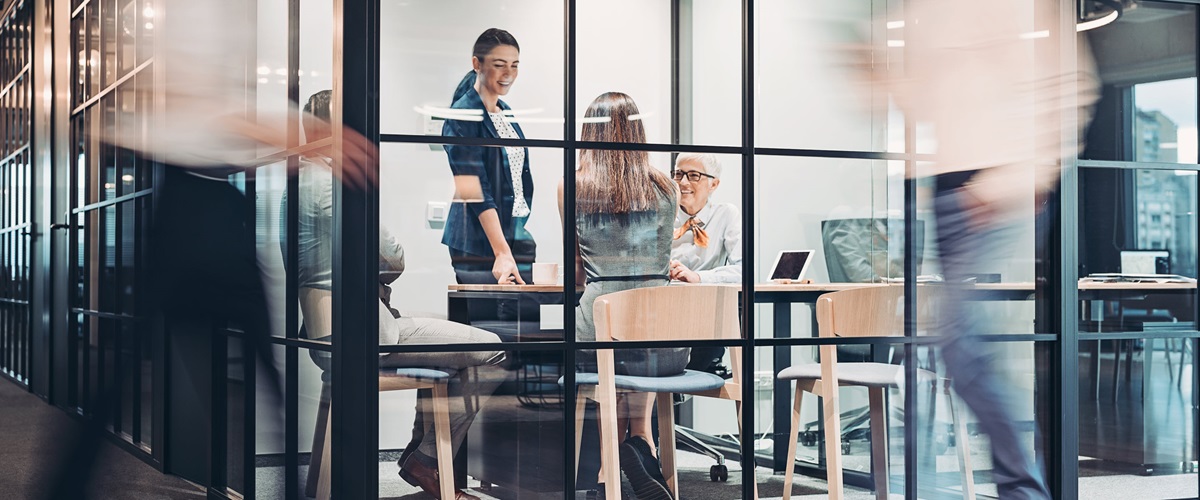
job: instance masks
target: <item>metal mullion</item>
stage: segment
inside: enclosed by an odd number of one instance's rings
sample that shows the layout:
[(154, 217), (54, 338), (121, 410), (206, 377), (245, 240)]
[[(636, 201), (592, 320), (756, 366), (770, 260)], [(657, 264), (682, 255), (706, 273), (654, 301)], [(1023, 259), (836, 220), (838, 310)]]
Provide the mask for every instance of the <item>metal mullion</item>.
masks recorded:
[(846, 150), (800, 149), (756, 147), (755, 154), (762, 156), (772, 156), (797, 157), (878, 160), (890, 160), (903, 161), (907, 160), (918, 161), (932, 161), (932, 155), (912, 152), (897, 153), (889, 152), (877, 152)]
[(392, 134), (381, 134), (381, 143), (399, 143), (499, 147), (520, 147), (558, 149), (570, 146), (576, 149), (622, 150), (674, 153), (679, 152), (689, 152), (723, 154), (740, 154), (743, 148), (730, 146), (713, 146), (659, 143), (629, 143), (594, 141), (580, 141), (570, 137), (566, 139), (512, 139), (473, 137), (457, 137)]
[[(379, 346), (377, 337), (354, 333), (377, 331), (379, 204), (379, 193), (374, 185), (362, 191), (335, 183), (333, 194), (334, 223), (333, 238), (333, 330), (337, 336), (332, 357), (333, 397), (330, 406), (333, 432), (331, 449), (332, 488), (344, 498), (377, 498), (379, 493), (378, 456), (378, 378)], [(342, 166), (342, 126), (358, 131), (371, 143), (379, 142), (379, 22), (380, 0), (335, 0), (333, 17), (334, 31), (334, 103), (332, 113), (335, 171)], [(377, 172), (380, 164), (375, 160), (364, 166)]]
[[(12, 78), (8, 80), (2, 89), (0, 89), (0, 97), (7, 97), (12, 90), (27, 74), (31, 68), (27, 62), (22, 68), (12, 75)], [(9, 119), (4, 122), (9, 125), (12, 123)], [(6, 67), (5, 70), (8, 70), (12, 68)], [(9, 50), (5, 50), (6, 53)]]
[[(1079, 367), (1079, 298), (1078, 288), (1079, 232), (1078, 154), (1071, 154), (1073, 161), (1064, 160), (1059, 173), (1058, 208), (1059, 218), (1058, 233), (1050, 239), (1058, 238), (1057, 245), (1049, 245), (1048, 271), (1045, 282), (1051, 287), (1046, 296), (1052, 306), (1047, 324), (1058, 327), (1060, 335), (1054, 354), (1054, 366), (1050, 368), (1052, 389), (1058, 397), (1050, 421), (1050, 456), (1047, 461), (1049, 470), (1047, 484), (1055, 498), (1073, 499), (1078, 497), (1079, 449)], [(1078, 61), (1075, 27), (1077, 12), (1074, 3), (1063, 3), (1059, 5), (1057, 19), (1059, 29), (1055, 55), (1060, 67), (1067, 66), (1073, 70), (1077, 69)], [(1066, 144), (1078, 145), (1081, 137), (1073, 130), (1060, 136)], [(1059, 115), (1060, 122), (1068, 117)]]
[[(576, 123), (575, 102), (577, 97), (576, 78), (577, 43), (576, 36), (576, 0), (564, 0), (564, 100), (563, 157), (563, 255), (564, 270), (563, 305), (575, 303), (574, 291), (577, 287), (575, 269), (577, 240), (576, 215), (576, 152), (575, 129)], [(575, 316), (565, 305), (563, 309), (564, 341), (563, 360), (564, 394), (562, 443), (573, 443), (576, 431), (574, 427), (579, 420), (576, 410), (576, 402), (579, 397), (575, 366), (577, 361)], [(574, 497), (577, 486), (575, 472), (578, 466), (573, 448), (563, 445), (563, 480), (565, 496)]]
[[(753, 0), (742, 0), (742, 96), (742, 143), (740, 151), (742, 158), (742, 190), (743, 208), (742, 212), (743, 234), (751, 236), (742, 238), (743, 252), (743, 268), (753, 270), (756, 262), (754, 251), (755, 217), (754, 163), (755, 151), (755, 80), (754, 43), (755, 5)], [(754, 337), (754, 272), (743, 272), (742, 279), (741, 309), (745, 312), (741, 315), (742, 331), (742, 368), (740, 448), (742, 471), (742, 498), (754, 498), (757, 491), (755, 469), (754, 428), (757, 403), (754, 399), (755, 346)]]
[(77, 214), (94, 211), (100, 209), (138, 198), (150, 195), (154, 192), (153, 188), (148, 188), (130, 194), (88, 204), (84, 206), (70, 210), (72, 214)]
[[(250, 325), (241, 325), (244, 330), (251, 333), (240, 336), (243, 372), (242, 415), (242, 482), (240, 492), (244, 499), (254, 499), (256, 491), (256, 470), (257, 440), (247, 437), (256, 435), (256, 423), (258, 412), (256, 393), (258, 360), (269, 353), (258, 351), (267, 344), (261, 341), (273, 335), (268, 322), (266, 331), (251, 332)], [(258, 231), (257, 203), (258, 197), (257, 169), (247, 169), (243, 175), (244, 181), (244, 209), (256, 235)], [(246, 14), (251, 20), (251, 25), (258, 25), (257, 11), (252, 2), (244, 6)], [(257, 253), (256, 245), (257, 235), (249, 239), (242, 255), (253, 255)], [(248, 106), (247, 117), (252, 121), (258, 121), (258, 110), (256, 106)], [(245, 60), (254, 60), (256, 47), (247, 45), (244, 52)], [(270, 384), (277, 390), (281, 390), (280, 380), (273, 380)], [(251, 80), (245, 84), (257, 89), (257, 81)], [(289, 134), (293, 123), (290, 119), (287, 124)], [(226, 470), (228, 470), (228, 458), (223, 458), (222, 463), (226, 463)], [(290, 95), (292, 75), (288, 75)], [(284, 102), (290, 113), (293, 107)], [(295, 68), (289, 67), (290, 73), (295, 74)], [(232, 491), (226, 480), (226, 490)], [(273, 366), (268, 368), (274, 371), (277, 368)], [(228, 441), (228, 427), (225, 434)], [(280, 400), (272, 398), (272, 403)]]
[(145, 329), (134, 323), (132, 339), (133, 347), (132, 362), (130, 367), (131, 375), (132, 398), (131, 403), (131, 437), (134, 444), (143, 444), (142, 421), (142, 365), (143, 347), (142, 334)]
[[(284, 388), (285, 448), (285, 498), (290, 500), (300, 498), (299, 483), (299, 349), (294, 346), (285, 346)], [(290, 339), (299, 337), (298, 261), (299, 175), (288, 175), (286, 186), (287, 202), (285, 208), (285, 263), (290, 263), (285, 269), (285, 337)], [(288, 99), (299, 103), (300, 31), (300, 1), (294, 0), (288, 2)], [(288, 148), (299, 145), (299, 114), (294, 106), (289, 106), (288, 135)], [(298, 172), (299, 156), (293, 155), (287, 158), (287, 172)]]
[[(904, 270), (906, 278), (903, 285), (904, 304), (903, 308), (904, 336), (906, 340), (916, 338), (916, 280), (911, 278), (917, 276), (915, 255), (916, 187), (917, 162), (916, 123), (910, 113), (904, 113), (905, 136), (904, 185)], [(917, 449), (917, 425), (912, 425), (918, 416), (917, 399), (916, 345), (908, 345), (904, 352), (904, 424), (903, 439), (904, 447), (905, 499), (918, 499), (918, 491), (920, 470)], [(904, 17), (908, 24), (915, 22), (906, 11)], [(904, 57), (902, 71), (907, 70), (909, 57)]]
[[(1193, 439), (1192, 450), (1200, 450), (1200, 349), (1200, 340), (1191, 340), (1193, 349), (1192, 396), (1192, 433)], [(1200, 294), (1193, 294), (1193, 318), (1194, 328), (1200, 328)], [(1194, 245), (1200, 245), (1200, 217), (1196, 217), (1195, 233), (1197, 240), (1191, 243)], [(1200, 55), (1200, 37), (1197, 37), (1193, 49), (1195, 55)], [(1196, 16), (1193, 33), (1200, 33), (1200, 16)], [(1198, 206), (1200, 206), (1200, 188), (1194, 195)], [(1200, 74), (1200, 63), (1194, 62), (1196, 66), (1193, 71), (1194, 74)], [(1196, 252), (1197, 270), (1200, 270), (1200, 252)], [(1186, 353), (1186, 345), (1182, 345), (1180, 363), (1183, 364), (1183, 353)], [(1194, 97), (1200, 99), (1200, 86), (1195, 89)], [(1197, 100), (1196, 114), (1200, 117), (1200, 100)], [(1196, 474), (1197, 488), (1200, 489), (1200, 474)], [(1196, 131), (1193, 140), (1200, 140), (1200, 131)], [(1191, 457), (1185, 457), (1186, 461)]]
[(81, 12), (87, 7), (91, 0), (83, 0), (80, 4), (73, 9), (70, 15), (73, 19), (79, 16), (80, 12)]
[(134, 68), (126, 74), (109, 85), (97, 90), (94, 95), (89, 96), (84, 102), (72, 109), (72, 115), (76, 115), (98, 103), (102, 99), (109, 94), (115, 92), (115, 90), (128, 81), (138, 75), (146, 68), (152, 65), (154, 58), (150, 58)]
[(1196, 171), (1200, 170), (1200, 164), (1129, 161), (1089, 160), (1077, 160), (1077, 166), (1081, 168), (1097, 168), (1127, 170), (1135, 170)]

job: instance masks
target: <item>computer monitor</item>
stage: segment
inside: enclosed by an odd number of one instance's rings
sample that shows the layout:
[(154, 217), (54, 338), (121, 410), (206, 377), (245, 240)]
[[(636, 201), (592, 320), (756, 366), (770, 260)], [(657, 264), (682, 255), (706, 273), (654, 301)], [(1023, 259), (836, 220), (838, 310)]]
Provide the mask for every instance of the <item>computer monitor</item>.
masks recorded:
[(1120, 255), (1120, 273), (1125, 274), (1170, 274), (1170, 255), (1168, 250), (1121, 250)]
[[(899, 248), (903, 238), (904, 221), (898, 219), (874, 218), (825, 219), (821, 224), (824, 258), (831, 283), (867, 283), (904, 277), (904, 254)], [(914, 257), (917, 273), (921, 274), (925, 238), (924, 221), (918, 220), (914, 222)]]

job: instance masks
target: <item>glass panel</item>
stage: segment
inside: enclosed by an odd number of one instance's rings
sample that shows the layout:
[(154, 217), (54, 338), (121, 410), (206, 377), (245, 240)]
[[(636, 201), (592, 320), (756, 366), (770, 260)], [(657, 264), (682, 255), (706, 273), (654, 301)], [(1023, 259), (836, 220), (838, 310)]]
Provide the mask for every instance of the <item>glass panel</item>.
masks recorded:
[(904, 119), (890, 102), (882, 86), (867, 84), (865, 71), (879, 78), (898, 76), (903, 67), (903, 12), (892, 2), (877, 0), (861, 2), (822, 1), (797, 3), (785, 0), (770, 0), (758, 4), (755, 32), (757, 84), (755, 146), (816, 149), (875, 151), (904, 151)]
[[(242, 8), (251, 10), (247, 15), (256, 20), (253, 33), (231, 34), (231, 37), (248, 38), (256, 42), (252, 52), (245, 54), (254, 64), (256, 76), (247, 76), (246, 86), (255, 100), (254, 110), (250, 116), (261, 124), (276, 130), (286, 130), (289, 100), (289, 70), (296, 70), (288, 67), (288, 28), (289, 16), (287, 2), (281, 1), (245, 3)], [(320, 36), (331, 31), (327, 28), (310, 34), (313, 39), (320, 39), (328, 52), (331, 36)], [(278, 152), (269, 148), (260, 148), (259, 155), (263, 156)], [(327, 22), (332, 23), (332, 17), (327, 17)]]
[(1080, 266), (1082, 313), (1080, 329), (1085, 332), (1148, 331), (1159, 329), (1194, 329), (1194, 314), (1197, 240), (1196, 229), (1197, 177), (1194, 171), (1101, 169), (1080, 168)]
[[(1019, 456), (1024, 462), (1009, 467), (1026, 467), (1045, 477), (1042, 467), (1047, 461), (1046, 445), (1038, 440), (1047, 433), (1043, 429), (1052, 413), (1049, 357), (1053, 350), (1049, 346), (1030, 342), (977, 342), (970, 345), (969, 359), (978, 367), (989, 358), (993, 364), (990, 376), (948, 378), (947, 370), (951, 363), (945, 349), (919, 348), (917, 355), (919, 369), (932, 371), (940, 382), (930, 390), (926, 384), (919, 384), (917, 414), (914, 419), (905, 419), (907, 425), (918, 425), (918, 489), (922, 498), (953, 498), (961, 496), (967, 480), (973, 480), (976, 494), (997, 497), (995, 453), (1009, 457)], [(999, 420), (991, 428), (1004, 430), (1004, 436), (985, 434), (989, 425), (983, 418)], [(1002, 394), (999, 399), (989, 400), (982, 395), (998, 393)], [(993, 450), (1002, 444), (1007, 450)], [(963, 470), (970, 470), (971, 476), (966, 476)], [(1092, 498), (1081, 493), (1080, 498)]]
[(1134, 9), (1128, 9), (1113, 24), (1086, 32), (1103, 85), (1102, 98), (1096, 108), (1093, 123), (1087, 134), (1087, 145), (1080, 158), (1097, 160), (1140, 161), (1195, 163), (1197, 143), (1196, 112), (1196, 43), (1179, 43), (1180, 36), (1195, 37), (1196, 6), (1161, 2), (1142, 2)]
[(1194, 403), (1194, 360), (1197, 344), (1195, 339), (1088, 340), (1080, 342), (1079, 383), (1080, 390), (1079, 439), (1079, 498), (1115, 499), (1136, 496), (1162, 498), (1184, 498), (1197, 496), (1195, 414), (1190, 409)]
[[(740, 4), (734, 1), (716, 0), (693, 2), (641, 2), (627, 0), (620, 2), (585, 1), (577, 3), (577, 89), (576, 116), (582, 118), (592, 99), (606, 92), (618, 91), (629, 95), (638, 103), (648, 142), (659, 143), (732, 145), (741, 143), (740, 95), (741, 81), (738, 69), (741, 62)], [(614, 25), (638, 35), (634, 37), (612, 37), (609, 33)]]
[(1133, 100), (1136, 114), (1133, 134), (1135, 146), (1134, 161), (1178, 163), (1197, 163), (1196, 100), (1197, 90), (1196, 77), (1133, 85)]
[[(397, 238), (397, 243), (403, 247), (406, 264), (403, 277), (392, 290), (402, 310), (425, 311), (438, 315), (445, 314), (445, 286), (452, 283), (497, 283), (491, 272), (494, 253), (476, 214), (488, 211), (487, 205), (501, 222), (506, 241), (525, 282), (532, 283), (532, 262), (559, 263), (562, 259), (562, 225), (557, 208), (557, 186), (562, 178), (562, 150), (538, 148), (514, 148), (513, 154), (526, 156), (528, 169), (521, 177), (521, 199), (526, 209), (518, 214), (512, 173), (508, 170), (511, 158), (505, 148), (461, 147), (453, 153), (453, 164), (441, 146), (398, 144), (382, 144), (380, 214), (381, 226)], [(527, 322), (537, 332), (538, 304), (532, 303), (510, 311), (508, 306), (473, 312), (472, 317), (478, 320)]]
[[(796, 458), (790, 465), (795, 472), (791, 490), (793, 495), (824, 495), (831, 491), (826, 472), (830, 462), (830, 446), (835, 446), (841, 456), (844, 491), (852, 497), (870, 492), (863, 485), (872, 485), (876, 467), (872, 457), (888, 456), (889, 494), (896, 495), (904, 492), (904, 429), (914, 421), (904, 417), (903, 389), (899, 385), (880, 389), (878, 403), (873, 403), (870, 391), (864, 386), (844, 385), (839, 389), (837, 399), (817, 397), (812, 391), (811, 378), (791, 379), (789, 373), (808, 371), (820, 373), (820, 351), (814, 345), (757, 349), (754, 389), (756, 423), (755, 446), (759, 463), (771, 463), (768, 470), (775, 475), (760, 480), (760, 495), (779, 496), (777, 488), (784, 487), (781, 475), (789, 466), (787, 458), (797, 388), (801, 395), (795, 446)], [(840, 371), (845, 374), (852, 373), (854, 363), (872, 361), (894, 365), (902, 382), (903, 346), (887, 344), (873, 345), (839, 345), (835, 347)], [(838, 406), (840, 447), (826, 434), (831, 424), (825, 416), (825, 404)], [(875, 439), (872, 413), (886, 421), (886, 445)], [(697, 431), (714, 419), (711, 414), (697, 411)], [(706, 400), (696, 398), (693, 403), (698, 411)], [(928, 391), (918, 391), (922, 405)]]
[[(456, 88), (470, 70), (474, 43), (485, 29), (493, 27), (505, 30), (515, 38), (521, 49), (516, 70), (502, 74), (493, 72), (494, 92), (504, 92), (501, 100), (511, 107), (524, 138), (563, 139), (563, 18), (563, 3), (555, 0), (511, 0), (499, 1), (471, 0), (451, 6), (436, 2), (385, 2), (380, 14), (382, 30), (380, 44), (380, 87), (387, 90), (380, 95), (380, 131), (387, 134), (442, 135), (446, 109), (452, 106)], [(465, 100), (459, 107), (468, 106)], [(511, 85), (500, 85), (502, 80)]]
[[(300, 5), (300, 33), (305, 33), (300, 38), (300, 66), (297, 71), (299, 82), (299, 102), (302, 106), (313, 95), (321, 91), (333, 88), (333, 52), (332, 48), (333, 32), (333, 10), (334, 2), (327, 0), (301, 0)], [(278, 76), (273, 74), (269, 77), (273, 86)], [(300, 143), (310, 142), (314, 139), (305, 137)], [(260, 75), (260, 89), (263, 83)]]

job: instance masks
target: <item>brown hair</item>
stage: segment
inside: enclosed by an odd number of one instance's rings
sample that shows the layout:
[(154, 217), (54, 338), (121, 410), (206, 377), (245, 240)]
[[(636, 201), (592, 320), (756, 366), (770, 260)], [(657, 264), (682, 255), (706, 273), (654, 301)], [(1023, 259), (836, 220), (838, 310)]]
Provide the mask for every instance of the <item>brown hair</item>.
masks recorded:
[[(651, 210), (658, 205), (658, 193), (674, 197), (675, 185), (666, 175), (650, 166), (648, 151), (583, 149), (579, 154), (579, 168), (576, 179), (577, 193), (577, 211), (584, 214), (595, 213), (625, 213)], [(646, 143), (645, 132), (640, 116), (637, 106), (628, 95), (617, 92), (608, 92), (597, 97), (589, 106), (585, 113), (581, 141), (602, 142)]]

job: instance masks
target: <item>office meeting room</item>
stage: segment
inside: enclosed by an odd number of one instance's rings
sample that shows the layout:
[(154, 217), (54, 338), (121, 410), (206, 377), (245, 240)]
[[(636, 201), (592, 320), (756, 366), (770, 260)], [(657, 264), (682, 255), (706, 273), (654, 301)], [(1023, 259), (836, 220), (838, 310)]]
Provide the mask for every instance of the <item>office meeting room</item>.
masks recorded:
[[(9, 126), (0, 188), (33, 192), (0, 204), (0, 367), (4, 378), (83, 419), (148, 466), (204, 489), (209, 498), (600, 499), (1189, 498), (1200, 497), (1197, 284), (1200, 257), (1197, 0), (268, 0), (219, 3), (245, 27), (246, 47), (227, 56), (222, 90), (258, 128), (222, 130), (250, 142), (252, 160), (201, 173), (165, 160), (149, 144), (173, 136), (174, 86), (203, 65), (181, 56), (183, 0), (29, 0), (8, 3), (17, 19), (67, 32), (22, 48), (69, 74), (44, 85), (66, 87), (71, 100), (31, 119), (70, 137), (45, 152), (66, 168), (58, 185), (21, 177), (42, 145)], [(169, 183), (195, 177), (232, 185), (262, 284), (263, 339), (235, 320), (199, 334), (154, 311), (161, 260), (153, 254)], [(0, 103), (30, 109), (42, 90), (14, 97), (26, 59), (0, 59)], [(24, 224), (56, 221), (56, 243), (20, 239)], [(57, 315), (44, 348), (19, 319)], [(37, 21), (28, 4), (65, 6)], [(45, 272), (10, 280), (45, 255)], [(218, 278), (192, 271), (180, 279), (198, 286)]]

